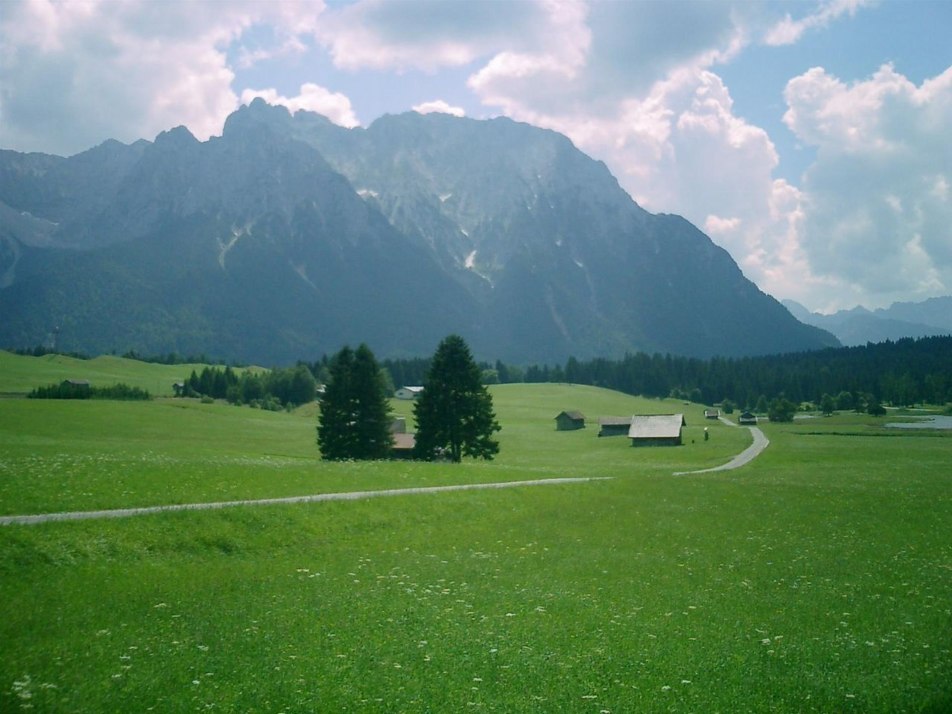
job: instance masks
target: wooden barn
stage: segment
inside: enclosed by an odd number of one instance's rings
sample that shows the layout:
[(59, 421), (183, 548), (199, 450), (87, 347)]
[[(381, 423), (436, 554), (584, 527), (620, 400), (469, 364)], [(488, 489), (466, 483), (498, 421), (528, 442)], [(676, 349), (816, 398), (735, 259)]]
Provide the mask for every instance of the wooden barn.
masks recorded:
[(752, 412), (744, 410), (739, 416), (739, 424), (744, 425), (756, 425), (758, 422), (757, 418)]
[(573, 430), (581, 429), (585, 427), (585, 416), (579, 411), (563, 411), (555, 417), (556, 425), (556, 429), (560, 431)]
[(397, 459), (412, 459), (415, 445), (415, 434), (396, 432), (393, 434), (394, 442), (391, 451), (392, 458)]
[(682, 444), (682, 428), (686, 423), (683, 414), (675, 414), (671, 415), (661, 415), (635, 416), (631, 418), (628, 436), (631, 440), (632, 446), (676, 446)]
[(704, 417), (707, 419), (719, 419), (720, 415), (719, 409), (715, 408), (708, 408), (704, 410)]
[(599, 430), (598, 437), (617, 436), (622, 436), (628, 434), (632, 421), (633, 417), (606, 416), (598, 418)]

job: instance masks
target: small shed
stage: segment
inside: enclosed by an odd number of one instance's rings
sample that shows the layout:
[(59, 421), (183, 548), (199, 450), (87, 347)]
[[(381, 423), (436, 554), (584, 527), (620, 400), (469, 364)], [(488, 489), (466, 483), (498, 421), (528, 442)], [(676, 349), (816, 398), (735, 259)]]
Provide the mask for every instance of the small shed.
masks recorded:
[(396, 399), (413, 400), (420, 396), (424, 388), (421, 386), (405, 386), (396, 390), (395, 395)]
[(555, 417), (556, 425), (556, 429), (560, 431), (567, 430), (575, 430), (585, 428), (585, 416), (579, 411), (563, 411)]
[(599, 428), (598, 436), (601, 437), (626, 435), (628, 433), (633, 417), (606, 416), (598, 418)]
[(635, 416), (631, 419), (628, 435), (631, 440), (632, 446), (674, 446), (682, 444), (682, 427), (686, 425), (683, 414), (675, 414), (671, 415), (657, 415)]
[(412, 459), (415, 445), (415, 434), (397, 432), (392, 434), (394, 441), (391, 450), (392, 459)]
[(719, 419), (720, 415), (719, 409), (715, 408), (708, 408), (704, 410), (704, 417), (707, 419), (715, 419), (713, 420)]
[(758, 422), (756, 415), (749, 411), (744, 410), (739, 416), (739, 424), (744, 425), (756, 425)]

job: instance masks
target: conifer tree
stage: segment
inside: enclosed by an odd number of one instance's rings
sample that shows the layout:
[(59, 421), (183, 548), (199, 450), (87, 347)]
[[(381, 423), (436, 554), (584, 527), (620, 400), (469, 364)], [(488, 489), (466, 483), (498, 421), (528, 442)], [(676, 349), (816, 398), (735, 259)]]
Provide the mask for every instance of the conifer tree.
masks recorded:
[(390, 457), (393, 441), (393, 437), (390, 427), (392, 418), (387, 393), (385, 376), (372, 352), (365, 344), (361, 344), (354, 354), (353, 370), (351, 380), (353, 397), (358, 417), (355, 424), (356, 438), (356, 452), (354, 458), (365, 459), (381, 459)]
[(413, 406), (417, 425), (415, 454), (418, 458), (432, 459), (442, 454), (457, 463), (465, 456), (490, 460), (499, 451), (499, 444), (492, 436), (500, 427), (494, 414), (491, 395), (481, 381), (481, 372), (464, 340), (459, 335), (451, 335), (441, 342), (434, 356), (424, 384), (424, 390)]
[(355, 351), (346, 346), (332, 359), (329, 369), (330, 378), (321, 402), (317, 439), (323, 459), (329, 460), (386, 458), (390, 453), (392, 438), (390, 431), (390, 411), (379, 367), (370, 349), (363, 344)]

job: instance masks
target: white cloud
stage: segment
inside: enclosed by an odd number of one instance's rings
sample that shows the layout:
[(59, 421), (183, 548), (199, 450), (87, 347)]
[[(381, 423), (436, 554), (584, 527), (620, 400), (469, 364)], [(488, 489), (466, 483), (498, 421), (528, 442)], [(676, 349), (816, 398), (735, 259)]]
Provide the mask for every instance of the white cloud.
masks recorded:
[(539, 3), (529, 2), (498, 3), (479, 0), (461, 0), (457, 2), (434, 2), (430, 0), (404, 0), (398, 3), (384, 0), (363, 0), (326, 13), (313, 32), (321, 43), (327, 47), (337, 67), (353, 70), (367, 68), (403, 71), (410, 69), (433, 71), (441, 67), (465, 65), (506, 45), (536, 36), (532, 29), (546, 20)]
[[(0, 146), (65, 154), (84, 150), (111, 137), (126, 141), (152, 137), (173, 126), (184, 124), (200, 139), (219, 132), (225, 117), (239, 105), (231, 85), (235, 75), (228, 59), (228, 50), (252, 28), (266, 22), (275, 28), (273, 41), (285, 49), (293, 44), (294, 33), (313, 31), (313, 16), (321, 11), (321, 4), (237, 2), (219, 3), (153, 2), (149, 0), (66, 2), (25, 0), (5, 3), (0, 18)], [(251, 58), (269, 56), (268, 49), (238, 53)]]
[(271, 88), (261, 90), (247, 89), (242, 92), (241, 99), (242, 103), (248, 104), (258, 96), (273, 105), (284, 105), (292, 114), (300, 110), (313, 111), (326, 117), (335, 123), (345, 127), (350, 128), (360, 125), (349, 100), (344, 94), (331, 92), (325, 88), (312, 83), (305, 83), (300, 88), (300, 92), (297, 96), (288, 98), (281, 95), (275, 89)]
[(947, 188), (952, 178), (952, 156), (948, 143), (948, 127), (952, 125), (952, 68), (917, 87), (887, 64), (867, 80), (846, 85), (819, 67), (789, 81), (785, 94), (789, 109), (784, 119), (800, 140), (817, 148), (817, 161), (804, 176), (804, 215), (800, 241), (815, 274), (838, 279), (880, 305), (899, 299), (923, 298), (952, 291), (952, 203)]
[(859, 8), (870, 3), (870, 0), (829, 0), (820, 5), (817, 11), (798, 20), (794, 20), (789, 13), (779, 22), (769, 28), (764, 37), (764, 43), (771, 46), (793, 45), (800, 40), (803, 34), (809, 30), (825, 27), (844, 14), (854, 15)]
[(465, 116), (465, 111), (462, 107), (452, 106), (443, 100), (434, 100), (413, 106), (412, 110), (421, 114), (434, 113), (441, 113), (448, 114), (459, 117)]

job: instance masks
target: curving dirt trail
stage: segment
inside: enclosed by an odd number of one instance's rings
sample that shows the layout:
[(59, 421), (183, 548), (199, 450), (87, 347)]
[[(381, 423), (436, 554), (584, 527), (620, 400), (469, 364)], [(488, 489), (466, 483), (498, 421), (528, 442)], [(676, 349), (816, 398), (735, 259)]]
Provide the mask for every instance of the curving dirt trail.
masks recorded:
[[(753, 438), (753, 443), (746, 449), (735, 457), (730, 461), (722, 465), (706, 469), (691, 471), (675, 472), (674, 475), (678, 475), (699, 474), (720, 471), (736, 469), (747, 464), (759, 455), (769, 445), (769, 441), (762, 431), (758, 427), (750, 426), (748, 428)], [(738, 427), (738, 425), (730, 420), (720, 416), (719, 420), (730, 426)]]

